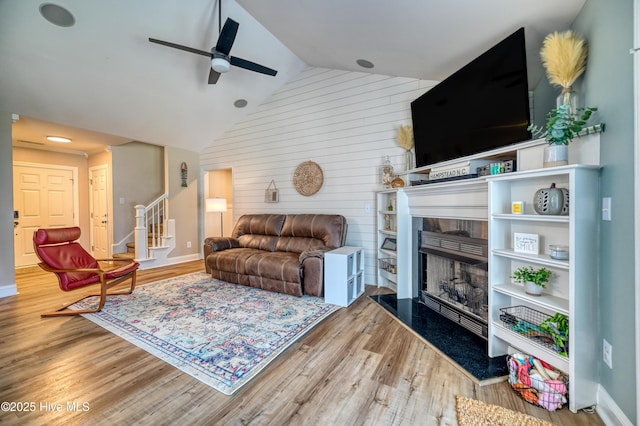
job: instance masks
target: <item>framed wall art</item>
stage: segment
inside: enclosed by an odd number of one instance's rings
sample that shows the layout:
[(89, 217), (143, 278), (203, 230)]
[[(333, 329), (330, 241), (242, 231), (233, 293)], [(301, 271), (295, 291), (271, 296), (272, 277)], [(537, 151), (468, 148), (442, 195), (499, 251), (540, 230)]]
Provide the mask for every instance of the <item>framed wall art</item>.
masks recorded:
[(279, 195), (278, 190), (274, 181), (272, 179), (269, 185), (265, 191), (265, 200), (263, 200), (267, 203), (277, 203), (279, 200)]
[(514, 252), (521, 253), (539, 255), (539, 234), (519, 233), (514, 233), (514, 239), (513, 246)]
[(397, 243), (395, 238), (392, 238), (386, 237), (381, 246), (381, 248), (387, 250), (396, 251), (397, 247)]

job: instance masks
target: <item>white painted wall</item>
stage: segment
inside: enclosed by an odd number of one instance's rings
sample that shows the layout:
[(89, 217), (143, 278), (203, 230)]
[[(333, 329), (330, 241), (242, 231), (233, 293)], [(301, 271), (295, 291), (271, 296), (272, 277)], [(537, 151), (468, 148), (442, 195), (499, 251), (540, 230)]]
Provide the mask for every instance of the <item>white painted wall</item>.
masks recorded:
[[(382, 189), (379, 177), (379, 170), (385, 155), (389, 155), (396, 170), (404, 169), (404, 151), (395, 140), (397, 127), (402, 124), (411, 124), (410, 102), (437, 82), (310, 67), (282, 88), (245, 120), (236, 125), (201, 154), (201, 166), (203, 170), (233, 168), (234, 206), (234, 217), (250, 213), (314, 213), (343, 214), (350, 225), (346, 244), (365, 248), (365, 283), (375, 283), (375, 191)], [(299, 163), (309, 160), (317, 163), (323, 168), (324, 184), (319, 192), (308, 198), (297, 193), (292, 182), (292, 174)], [(279, 191), (279, 203), (264, 203), (264, 192), (273, 178)]]

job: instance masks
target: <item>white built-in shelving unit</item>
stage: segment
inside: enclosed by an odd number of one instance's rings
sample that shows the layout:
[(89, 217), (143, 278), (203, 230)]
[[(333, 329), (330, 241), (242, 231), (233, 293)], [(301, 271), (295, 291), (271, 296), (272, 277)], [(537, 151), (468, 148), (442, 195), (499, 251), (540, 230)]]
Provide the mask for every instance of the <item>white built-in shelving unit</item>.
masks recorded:
[[(378, 287), (387, 287), (397, 292), (397, 284), (398, 280), (397, 269), (397, 259), (398, 213), (398, 191), (394, 189), (377, 192), (376, 205), (376, 222), (377, 236), (376, 243), (378, 248), (376, 257), (377, 279), (377, 283)], [(385, 249), (384, 247), (385, 241), (390, 241), (395, 243), (396, 247), (390, 248), (391, 244), (387, 244)]]
[[(377, 266), (376, 283), (378, 287), (387, 287), (397, 292), (399, 298), (412, 297), (410, 292), (405, 291), (406, 283), (411, 281), (412, 268), (409, 261), (412, 257), (413, 245), (412, 237), (413, 233), (407, 195), (402, 189), (388, 189), (376, 193), (376, 234), (377, 254), (376, 258)], [(397, 283), (405, 283), (405, 286), (399, 288)], [(385, 244), (385, 241), (391, 242), (394, 244)]]
[[(527, 353), (545, 361), (569, 376), (569, 407), (572, 412), (596, 404), (598, 376), (597, 311), (597, 240), (599, 217), (599, 166), (570, 165), (558, 167), (530, 170), (488, 177), (489, 205), (489, 355), (493, 357), (517, 351)], [(502, 309), (524, 305), (526, 311), (537, 312), (550, 316), (560, 313), (569, 317), (569, 346), (567, 357), (542, 344), (513, 330), (501, 320)], [(537, 215), (533, 208), (534, 193), (540, 188), (549, 188), (551, 182), (569, 191), (569, 215)], [(526, 293), (523, 286), (512, 282), (510, 276), (517, 267), (529, 265), (539, 268), (544, 266), (552, 271), (552, 278), (541, 296), (533, 296)], [(539, 235), (539, 254), (530, 254), (513, 251), (513, 236), (515, 232)], [(549, 245), (564, 245), (569, 247), (569, 260), (556, 260), (549, 256)], [(512, 201), (525, 201), (524, 214), (511, 214)]]

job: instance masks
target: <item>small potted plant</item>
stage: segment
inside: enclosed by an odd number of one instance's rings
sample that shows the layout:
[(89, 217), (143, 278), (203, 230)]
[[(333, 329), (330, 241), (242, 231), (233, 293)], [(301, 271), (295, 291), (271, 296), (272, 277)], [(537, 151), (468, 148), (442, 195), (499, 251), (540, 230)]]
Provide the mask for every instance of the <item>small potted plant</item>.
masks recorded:
[(520, 267), (515, 270), (511, 276), (515, 281), (524, 284), (526, 293), (532, 295), (540, 295), (551, 277), (552, 273), (549, 269), (543, 267), (543, 268), (536, 269), (531, 266)]
[(597, 108), (593, 107), (582, 108), (578, 108), (572, 113), (570, 105), (563, 104), (556, 108), (551, 110), (547, 115), (548, 119), (545, 127), (532, 125), (528, 127), (534, 138), (545, 138), (549, 145), (545, 150), (544, 159), (545, 167), (561, 165), (566, 165), (568, 160), (567, 152), (568, 144), (576, 137), (582, 134), (594, 133), (604, 130), (604, 124), (600, 124), (586, 127), (588, 121)]
[(552, 110), (547, 114), (548, 120), (545, 128), (540, 127), (533, 125), (529, 128), (535, 137), (544, 137), (550, 145), (567, 145), (583, 131), (587, 134), (601, 130), (602, 125), (585, 127), (586, 123), (597, 109), (596, 107), (577, 108), (573, 115), (569, 105), (564, 104)]

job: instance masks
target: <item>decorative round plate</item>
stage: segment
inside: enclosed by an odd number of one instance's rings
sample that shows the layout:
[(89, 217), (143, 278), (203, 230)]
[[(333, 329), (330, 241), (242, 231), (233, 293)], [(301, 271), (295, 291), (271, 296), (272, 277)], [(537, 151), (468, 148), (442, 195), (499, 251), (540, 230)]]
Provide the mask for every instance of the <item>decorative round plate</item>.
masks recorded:
[(321, 167), (316, 163), (312, 161), (307, 161), (298, 165), (293, 175), (293, 181), (295, 189), (302, 195), (309, 196), (314, 194), (319, 191), (323, 184), (323, 173)]

